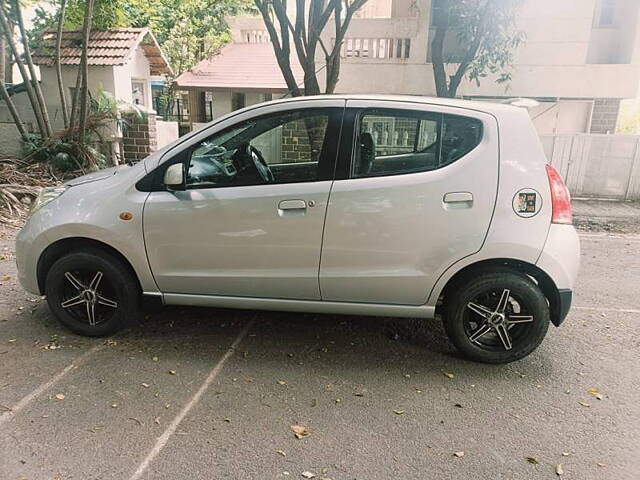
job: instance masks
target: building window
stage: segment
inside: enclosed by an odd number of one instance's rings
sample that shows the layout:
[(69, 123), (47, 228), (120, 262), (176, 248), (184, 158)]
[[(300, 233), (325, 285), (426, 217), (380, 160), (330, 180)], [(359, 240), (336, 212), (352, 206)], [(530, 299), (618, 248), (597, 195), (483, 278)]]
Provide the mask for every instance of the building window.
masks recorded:
[(234, 111), (245, 107), (246, 105), (246, 97), (244, 93), (237, 92), (233, 92), (232, 94), (231, 103), (232, 111)]
[(132, 90), (132, 98), (133, 104), (138, 105), (146, 106), (145, 97), (146, 99), (145, 90), (145, 82), (140, 80), (132, 80), (131, 84)]
[(617, 0), (600, 0), (596, 7), (595, 26), (598, 28), (607, 28), (614, 27), (616, 23)]

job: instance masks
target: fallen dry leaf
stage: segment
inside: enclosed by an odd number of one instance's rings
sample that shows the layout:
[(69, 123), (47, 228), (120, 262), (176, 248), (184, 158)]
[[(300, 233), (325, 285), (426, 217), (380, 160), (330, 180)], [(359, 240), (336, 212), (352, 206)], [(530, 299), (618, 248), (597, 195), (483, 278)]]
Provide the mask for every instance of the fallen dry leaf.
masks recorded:
[(590, 388), (586, 390), (587, 392), (595, 396), (596, 395), (600, 394), (599, 390), (595, 388)]
[(310, 479), (315, 477), (316, 475), (314, 473), (307, 471), (302, 472), (302, 474), (304, 478)]
[(9, 275), (5, 275), (2, 277), (2, 281), (6, 281), (10, 280), (11, 277)]
[(283, 380), (278, 380), (277, 383), (279, 385), (287, 385), (287, 382)]
[(563, 475), (564, 471), (562, 465), (563, 464), (557, 464), (555, 470), (555, 472), (558, 476)]
[(456, 378), (454, 377), (456, 376), (452, 373), (447, 372), (443, 372), (444, 375), (450, 379)]
[(457, 451), (459, 452), (454, 452), (453, 456), (460, 458), (464, 456), (465, 454), (465, 452), (463, 451)]
[(297, 439), (301, 439), (306, 437), (310, 435), (310, 433), (305, 426), (299, 425), (293, 425), (289, 427), (294, 433), (294, 435)]
[(155, 357), (152, 357), (152, 361), (156, 362), (160, 361), (159, 360), (157, 356), (153, 356)]
[(55, 395), (55, 398), (59, 400), (63, 400), (65, 399), (65, 395), (63, 393), (59, 393)]
[(530, 463), (536, 465), (540, 463), (533, 457), (526, 457), (526, 461)]

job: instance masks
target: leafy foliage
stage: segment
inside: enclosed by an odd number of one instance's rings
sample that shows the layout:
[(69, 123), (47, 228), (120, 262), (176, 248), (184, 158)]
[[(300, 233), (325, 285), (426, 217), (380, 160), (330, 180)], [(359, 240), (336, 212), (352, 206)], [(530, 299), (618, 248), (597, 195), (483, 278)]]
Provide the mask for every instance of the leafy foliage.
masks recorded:
[[(497, 83), (507, 83), (513, 78), (509, 69), (513, 61), (513, 54), (525, 39), (524, 33), (518, 30), (515, 21), (516, 13), (523, 0), (434, 0), (434, 23), (437, 31), (431, 46), (434, 63), (434, 71), (439, 68), (441, 72), (435, 72), (438, 92), (440, 96), (454, 96), (461, 81), (465, 76), (479, 85), (481, 80), (490, 75), (497, 75)], [(450, 76), (447, 84), (443, 66), (436, 63), (447, 64), (458, 64), (455, 74)]]
[[(23, 143), (23, 152), (25, 159), (32, 163), (44, 163), (49, 164), (59, 171), (67, 171), (81, 169), (93, 170), (107, 166), (107, 156), (99, 149), (103, 143), (103, 132), (114, 120), (120, 123), (121, 128), (126, 128), (126, 125), (118, 113), (121, 106), (112, 94), (103, 90), (99, 90), (91, 99), (90, 106), (90, 115), (88, 119), (85, 138), (83, 142), (77, 140), (70, 129), (64, 130), (54, 137), (46, 139), (36, 134), (29, 134), (27, 139)], [(139, 108), (136, 115), (143, 115)], [(136, 108), (136, 106), (127, 105), (127, 108)]]

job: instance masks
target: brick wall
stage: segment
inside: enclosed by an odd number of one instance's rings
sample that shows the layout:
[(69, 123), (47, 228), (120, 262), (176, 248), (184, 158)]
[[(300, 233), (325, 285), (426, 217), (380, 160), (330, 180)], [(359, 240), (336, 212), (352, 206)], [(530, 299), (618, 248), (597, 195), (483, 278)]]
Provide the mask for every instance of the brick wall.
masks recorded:
[(591, 124), (591, 133), (615, 133), (619, 113), (620, 103), (620, 99), (613, 99), (601, 98), (596, 100), (595, 98)]
[(327, 124), (327, 117), (313, 117), (303, 120), (299, 120), (290, 122), (283, 125), (282, 132), (281, 159), (282, 163), (288, 163), (318, 161), (319, 152), (321, 150)]
[(128, 125), (123, 134), (123, 153), (125, 161), (131, 161), (135, 162), (143, 159), (157, 149), (157, 136), (156, 115), (152, 113), (145, 113), (142, 118), (136, 114), (127, 113), (123, 115)]

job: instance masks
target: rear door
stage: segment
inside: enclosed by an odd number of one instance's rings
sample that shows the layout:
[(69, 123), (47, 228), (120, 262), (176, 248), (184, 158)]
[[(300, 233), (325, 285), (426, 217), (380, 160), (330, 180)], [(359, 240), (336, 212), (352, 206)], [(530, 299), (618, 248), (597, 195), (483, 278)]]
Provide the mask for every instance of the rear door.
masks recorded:
[(499, 153), (497, 122), (491, 115), (464, 109), (403, 102), (377, 102), (355, 100), (348, 101), (337, 177), (332, 187), (325, 225), (320, 273), (322, 300), (415, 305), (424, 304), (437, 278), (453, 263), (478, 251), (482, 246), (491, 221), (498, 188)]

